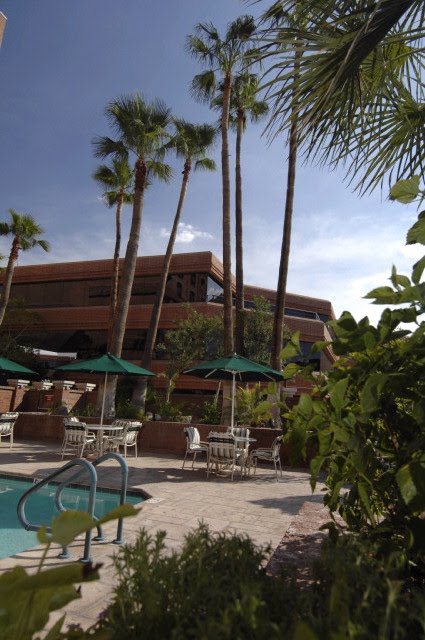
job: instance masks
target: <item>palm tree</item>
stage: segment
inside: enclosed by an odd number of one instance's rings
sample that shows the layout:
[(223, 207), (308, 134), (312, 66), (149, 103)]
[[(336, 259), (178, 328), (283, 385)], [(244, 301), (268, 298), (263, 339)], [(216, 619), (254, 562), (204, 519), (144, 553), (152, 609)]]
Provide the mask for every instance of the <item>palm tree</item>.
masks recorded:
[[(335, 165), (343, 162), (351, 179), (356, 178), (356, 186), (362, 193), (381, 184), (385, 174), (394, 171), (397, 179), (408, 176), (413, 168), (421, 168), (424, 156), (423, 126), (423, 85), (420, 80), (424, 57), (421, 41), (425, 35), (425, 6), (422, 0), (405, 0), (398, 2), (390, 0), (345, 0), (340, 2), (280, 0), (273, 5), (287, 15), (297, 6), (299, 22), (264, 33), (264, 47), (271, 61), (270, 69), (269, 94), (274, 103), (271, 130), (276, 135), (289, 129), (292, 118), (290, 99), (296, 90), (300, 142), (306, 157)], [(298, 76), (292, 72), (291, 52), (296, 43), (310, 53), (301, 60)]]
[[(381, 46), (376, 37), (378, 32), (393, 25), (403, 3), (375, 2), (317, 2), (295, 3), (290, 0), (277, 1), (264, 15), (272, 22), (264, 35), (264, 50), (270, 61), (268, 74), (274, 74), (268, 85), (268, 94), (274, 105), (269, 130), (273, 135), (289, 130), (289, 152), (287, 193), (272, 346), (272, 366), (279, 369), (284, 327), (284, 314), (291, 234), (297, 148), (302, 143), (308, 156), (335, 163), (339, 160), (347, 161), (354, 176), (362, 165), (369, 165), (368, 178), (376, 183), (376, 158), (366, 158), (372, 147), (367, 129), (375, 126), (376, 117), (381, 120), (375, 139), (388, 150), (388, 123), (383, 125), (382, 116), (385, 103), (393, 102), (394, 88), (399, 84), (401, 75), (414, 60), (415, 54), (398, 36), (387, 46)], [(355, 50), (361, 43), (366, 54), (362, 59)], [(372, 32), (368, 31), (371, 24), (375, 25)], [(302, 57), (302, 51), (308, 51), (308, 55)], [(386, 8), (391, 15), (384, 15)]]
[[(168, 136), (166, 129), (170, 121), (170, 111), (162, 101), (157, 100), (152, 103), (147, 103), (139, 93), (132, 96), (123, 96), (111, 102), (106, 109), (106, 116), (117, 137), (116, 141), (108, 137), (96, 137), (93, 142), (94, 152), (97, 157), (105, 157), (111, 155), (125, 157), (131, 155), (135, 156), (134, 176), (134, 195), (131, 227), (124, 260), (112, 334), (110, 342), (110, 352), (117, 357), (121, 356), (122, 348), (136, 265), (142, 219), (144, 194), (150, 179), (155, 178), (166, 181), (170, 180), (172, 173), (170, 167), (163, 162), (164, 150), (164, 143)], [(115, 396), (116, 380), (112, 380), (107, 393), (107, 412), (113, 411)]]
[[(244, 356), (244, 289), (243, 266), (243, 224), (242, 191), (241, 152), (243, 134), (246, 129), (248, 116), (252, 122), (256, 122), (266, 115), (269, 110), (268, 103), (264, 100), (258, 99), (259, 83), (258, 76), (247, 71), (243, 71), (234, 78), (230, 103), (230, 124), (236, 131), (235, 189), (235, 265), (236, 285), (235, 308), (236, 313), (235, 332), (235, 351)], [(221, 94), (213, 103), (222, 108), (223, 98)]]
[(100, 165), (93, 174), (93, 178), (106, 189), (103, 194), (103, 198), (108, 207), (116, 206), (115, 220), (116, 228), (115, 244), (113, 261), (112, 280), (110, 304), (108, 328), (108, 343), (112, 333), (118, 294), (119, 272), (119, 261), (121, 241), (121, 212), (123, 204), (133, 204), (134, 172), (130, 167), (127, 158), (123, 158), (117, 157), (112, 160), (112, 166)]
[(187, 47), (190, 53), (203, 64), (208, 67), (206, 71), (195, 76), (192, 82), (192, 92), (195, 98), (211, 103), (220, 82), (222, 86), (223, 100), (221, 115), (221, 136), (222, 142), (221, 155), (222, 177), (222, 213), (223, 235), (223, 285), (224, 307), (224, 352), (230, 354), (233, 350), (233, 315), (232, 292), (231, 257), (230, 178), (228, 133), (230, 105), (234, 73), (244, 65), (248, 59), (251, 37), (255, 31), (255, 24), (252, 16), (241, 16), (229, 25), (223, 39), (219, 35), (214, 25), (209, 23), (196, 25), (196, 34), (187, 37)]
[(45, 231), (37, 224), (32, 216), (24, 214), (20, 214), (13, 209), (8, 210), (11, 217), (11, 223), (4, 222), (0, 222), (0, 235), (9, 235), (13, 236), (12, 243), (5, 274), (2, 292), (0, 300), (0, 325), (2, 324), (9, 299), (14, 270), (20, 250), (25, 251), (29, 250), (37, 246), (41, 247), (46, 252), (50, 250), (50, 246), (48, 242), (38, 237)]
[[(169, 271), (172, 256), (178, 228), (182, 212), (191, 170), (205, 170), (212, 171), (216, 169), (215, 161), (205, 156), (213, 145), (216, 137), (216, 129), (208, 124), (198, 125), (187, 122), (183, 120), (174, 119), (175, 135), (167, 146), (175, 151), (177, 156), (183, 159), (184, 163), (182, 180), (179, 199), (171, 233), (169, 238), (161, 275), (160, 283), (156, 293), (156, 297), (151, 314), (144, 352), (141, 362), (142, 367), (149, 369), (151, 363)], [(133, 402), (139, 406), (144, 407), (146, 392), (146, 378), (140, 378), (133, 392)]]

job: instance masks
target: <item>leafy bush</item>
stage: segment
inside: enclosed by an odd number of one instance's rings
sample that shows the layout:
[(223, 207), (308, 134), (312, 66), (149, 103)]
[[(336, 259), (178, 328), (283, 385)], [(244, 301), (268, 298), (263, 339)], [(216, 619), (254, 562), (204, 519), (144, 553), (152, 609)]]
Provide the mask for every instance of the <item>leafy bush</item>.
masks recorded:
[(292, 615), (294, 591), (283, 587), (283, 580), (274, 580), (269, 578), (264, 567), (264, 551), (257, 548), (248, 538), (219, 534), (212, 535), (206, 526), (200, 525), (198, 529), (187, 536), (181, 553), (165, 554), (164, 541), (165, 533), (158, 533), (154, 539), (142, 530), (136, 543), (122, 548), (115, 560), (119, 583), (115, 589), (113, 602), (101, 624), (102, 629), (112, 630), (113, 640), (127, 640), (148, 638), (182, 640), (201, 638), (243, 638), (264, 639), (289, 637)]
[(218, 399), (216, 396), (214, 399), (209, 401), (205, 401), (202, 407), (202, 410), (199, 422), (203, 424), (207, 424), (216, 425), (221, 423), (221, 409), (218, 403)]
[[(78, 536), (102, 524), (118, 518), (133, 515), (138, 511), (131, 505), (124, 505), (115, 509), (98, 520), (94, 520), (85, 512), (67, 511), (52, 519), (52, 523), (50, 532), (43, 526), (37, 533), (38, 541), (46, 546), (37, 570), (34, 574), (29, 574), (24, 567), (18, 566), (0, 575), (0, 637), (4, 640), (30, 640), (47, 625), (51, 611), (59, 610), (71, 601), (81, 597), (79, 588), (74, 585), (99, 578), (98, 571), (101, 565), (74, 563), (67, 563), (59, 567), (43, 569), (44, 561), (52, 544), (67, 546)], [(52, 627), (45, 639), (52, 640), (68, 637), (60, 632), (66, 616), (62, 616)], [(75, 635), (71, 633), (69, 637), (88, 638), (84, 632), (76, 631)]]
[[(333, 370), (318, 382), (315, 400), (305, 395), (287, 417), (291, 424), (291, 432), (304, 442), (312, 433), (318, 443), (318, 454), (311, 462), (313, 488), (321, 468), (327, 469), (325, 503), (332, 512), (338, 511), (352, 530), (367, 533), (375, 539), (380, 538), (386, 554), (392, 553), (394, 545), (401, 547), (412, 561), (423, 563), (422, 555), (425, 551), (425, 445), (425, 323), (419, 320), (425, 309), (425, 283), (421, 281), (425, 265), (425, 256), (414, 265), (411, 278), (398, 274), (393, 266), (390, 286), (380, 287), (365, 296), (378, 304), (389, 304), (397, 307), (384, 309), (376, 328), (365, 317), (358, 323), (348, 312), (344, 312), (339, 320), (330, 323), (335, 335), (332, 348), (339, 358)], [(425, 218), (422, 214), (407, 235), (408, 243), (425, 243)], [(404, 323), (416, 323), (413, 330), (405, 327)]]
[(116, 418), (121, 419), (127, 419), (143, 421), (145, 418), (145, 412), (135, 405), (130, 402), (129, 400), (125, 400), (117, 405), (115, 414)]

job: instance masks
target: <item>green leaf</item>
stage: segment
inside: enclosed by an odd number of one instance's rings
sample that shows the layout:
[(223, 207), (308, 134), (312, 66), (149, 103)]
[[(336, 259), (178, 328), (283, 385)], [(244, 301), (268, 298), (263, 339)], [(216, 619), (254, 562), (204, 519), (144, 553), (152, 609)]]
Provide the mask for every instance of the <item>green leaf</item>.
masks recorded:
[(47, 528), (43, 525), (37, 532), (37, 537), (38, 541), (42, 544), (46, 544), (50, 541), (50, 537), (47, 534)]
[(290, 379), (297, 375), (301, 370), (302, 368), (299, 364), (295, 363), (291, 363), (287, 365), (286, 365), (283, 370), (283, 376), (285, 380)]
[(346, 402), (345, 396), (349, 380), (348, 378), (343, 378), (336, 383), (330, 391), (329, 395), (331, 403), (335, 410), (339, 412), (345, 406)]
[(52, 541), (62, 546), (67, 546), (79, 535), (96, 526), (96, 522), (94, 520), (88, 513), (80, 511), (69, 510), (60, 514), (60, 515), (52, 520)]
[(425, 508), (425, 466), (416, 460), (398, 469), (396, 476), (397, 482), (404, 501), (414, 509), (421, 511)]
[(280, 354), (280, 359), (284, 361), (288, 360), (290, 358), (295, 357), (301, 353), (299, 341), (299, 332), (297, 332), (292, 335), (290, 339), (282, 350)]
[(368, 514), (370, 520), (373, 525), (375, 521), (374, 515), (372, 511), (366, 485), (363, 481), (356, 484), (359, 497), (365, 508)]
[(412, 280), (414, 284), (419, 284), (420, 281), (424, 270), (425, 268), (425, 256), (424, 256), (413, 266), (412, 275)]
[(104, 524), (112, 520), (129, 517), (139, 514), (140, 508), (136, 509), (133, 505), (129, 504), (124, 504), (116, 507), (102, 517), (97, 522), (98, 526)]
[(406, 204), (414, 201), (417, 197), (419, 193), (419, 186), (420, 176), (416, 175), (408, 179), (402, 179), (397, 182), (391, 187), (390, 192), (390, 200), (396, 200), (401, 203), (405, 203)]
[(364, 413), (372, 413), (378, 408), (379, 402), (379, 397), (383, 388), (387, 381), (389, 376), (386, 374), (380, 373), (376, 373), (369, 376), (361, 392), (360, 396), (361, 408)]
[(421, 212), (418, 217), (417, 221), (409, 230), (407, 234), (406, 240), (406, 244), (414, 244), (418, 243), (421, 244), (425, 244), (425, 212)]
[(398, 300), (398, 292), (394, 291), (394, 289), (388, 286), (383, 286), (374, 289), (364, 296), (362, 296), (366, 299), (374, 299), (376, 304), (396, 304)]
[(399, 287), (410, 287), (411, 285), (410, 279), (406, 276), (398, 274), (395, 266), (393, 265), (392, 269), (391, 280), (394, 286)]
[(318, 353), (322, 351), (327, 347), (331, 345), (332, 345), (332, 341), (318, 341), (314, 343), (313, 343), (311, 347), (311, 353)]

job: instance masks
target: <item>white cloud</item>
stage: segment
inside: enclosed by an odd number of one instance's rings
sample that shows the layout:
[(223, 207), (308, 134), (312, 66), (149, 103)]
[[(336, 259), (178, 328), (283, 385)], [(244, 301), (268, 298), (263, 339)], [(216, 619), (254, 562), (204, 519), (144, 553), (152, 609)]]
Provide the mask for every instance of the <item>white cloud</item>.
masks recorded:
[[(214, 238), (210, 233), (196, 229), (193, 225), (184, 223), (179, 223), (178, 228), (176, 239), (176, 243), (190, 243), (197, 239), (206, 239), (210, 240)], [(165, 228), (161, 228), (160, 232), (160, 236), (164, 238), (169, 238), (170, 231)]]

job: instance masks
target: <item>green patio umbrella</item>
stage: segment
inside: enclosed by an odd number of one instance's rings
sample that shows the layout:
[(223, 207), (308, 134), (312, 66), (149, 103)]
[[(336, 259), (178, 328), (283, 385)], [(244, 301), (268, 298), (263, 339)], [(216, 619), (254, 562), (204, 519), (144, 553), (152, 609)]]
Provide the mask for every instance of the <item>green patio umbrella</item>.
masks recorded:
[(155, 374), (130, 362), (114, 356), (109, 353), (92, 359), (78, 361), (57, 367), (56, 371), (69, 371), (95, 373), (105, 373), (100, 424), (103, 424), (104, 409), (105, 401), (106, 389), (108, 374), (119, 375), (131, 375), (154, 376)]
[(201, 363), (183, 372), (185, 374), (207, 379), (232, 380), (231, 413), (231, 426), (232, 432), (234, 425), (234, 412), (236, 379), (240, 382), (259, 381), (279, 381), (283, 380), (283, 374), (280, 372), (271, 368), (257, 363), (235, 353), (234, 354), (218, 359)]
[(8, 359), (4, 357), (0, 357), (0, 372), (2, 371), (4, 372), (21, 374), (22, 373), (28, 375), (34, 375), (38, 376), (38, 373), (26, 367)]

